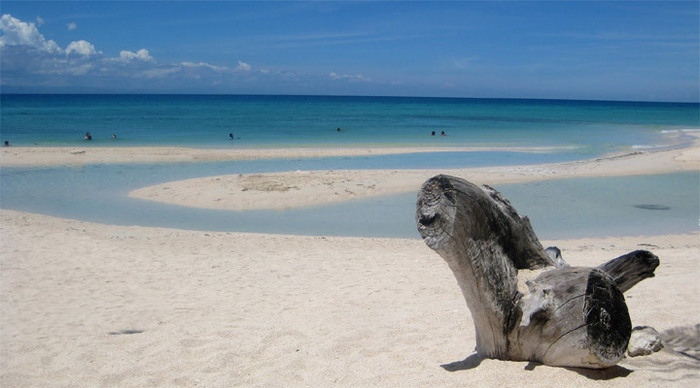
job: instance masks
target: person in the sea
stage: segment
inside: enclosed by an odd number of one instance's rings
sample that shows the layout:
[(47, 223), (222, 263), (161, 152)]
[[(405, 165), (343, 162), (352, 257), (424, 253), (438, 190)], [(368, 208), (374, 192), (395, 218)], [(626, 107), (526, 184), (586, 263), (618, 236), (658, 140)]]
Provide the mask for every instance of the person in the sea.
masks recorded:
[(10, 145), (9, 141), (5, 140), (7, 141), (4, 141), (4, 146), (7, 147)]
[(91, 136), (90, 132), (86, 132), (85, 137), (84, 135), (84, 140), (92, 140), (92, 136)]
[(229, 133), (229, 139), (232, 140), (234, 139), (234, 135), (233, 133)]
[(337, 129), (337, 132), (341, 132), (341, 128), (339, 126)]
[(434, 132), (433, 130), (431, 133), (431, 136), (435, 136), (436, 134), (435, 130)]
[(446, 136), (448, 135), (444, 132), (446, 131), (442, 131), (441, 134), (441, 136)]
[(111, 138), (114, 140), (118, 139), (117, 138), (116, 134), (112, 134)]

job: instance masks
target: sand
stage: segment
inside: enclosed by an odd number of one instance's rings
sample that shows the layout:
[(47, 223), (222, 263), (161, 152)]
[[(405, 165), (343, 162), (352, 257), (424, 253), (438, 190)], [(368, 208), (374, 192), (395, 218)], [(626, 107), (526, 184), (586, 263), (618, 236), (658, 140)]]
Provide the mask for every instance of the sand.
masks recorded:
[(137, 198), (191, 207), (236, 210), (267, 209), (283, 209), (394, 194), (417, 191), (425, 180), (437, 174), (449, 174), (465, 178), (476, 183), (490, 185), (575, 177), (594, 177), (666, 173), (684, 171), (700, 171), (700, 142), (690, 148), (652, 152), (633, 152), (602, 157), (590, 160), (540, 165), (431, 170), (370, 170), (302, 171), (278, 173), (213, 176), (165, 183), (134, 190), (128, 195)]
[(169, 147), (103, 147), (99, 146), (77, 147), (12, 147), (1, 148), (0, 159), (3, 166), (31, 166), (76, 165), (103, 163), (141, 163), (164, 162), (196, 162), (238, 160), (278, 159), (283, 158), (305, 158), (339, 156), (358, 156), (437, 152), (493, 151), (550, 152), (557, 149), (549, 147), (523, 147), (519, 148), (505, 147), (340, 147), (315, 147), (307, 148), (303, 147), (278, 149), (274, 148), (234, 148), (224, 149)]
[[(471, 317), (453, 275), (441, 258), (418, 239), (347, 238), (208, 232), (97, 224), (2, 209), (0, 221), (0, 387), (94, 386), (137, 387), (150, 386), (222, 387), (241, 386), (421, 386), (556, 387), (569, 386), (604, 387), (700, 386), (700, 303), (697, 260), (700, 255), (700, 234), (543, 241), (561, 248), (565, 259), (572, 265), (594, 266), (635, 249), (649, 249), (662, 259), (655, 278), (645, 280), (625, 294), (633, 325), (648, 325), (667, 335), (665, 349), (649, 356), (624, 359), (618, 366), (600, 371), (550, 367), (531, 363), (476, 359), (473, 355), (475, 339)], [(510, 166), (502, 178), (534, 175), (536, 179), (610, 173), (616, 175), (683, 170), (699, 170), (697, 146), (681, 150), (637, 154), (554, 166)], [(294, 193), (309, 185), (311, 193), (329, 183), (343, 187), (332, 173), (314, 172), (319, 176), (286, 184), (300, 188), (260, 190), (259, 179), (242, 177), (237, 182), (259, 197), (268, 192)], [(397, 172), (385, 171), (376, 184), (366, 173), (352, 171), (354, 182), (374, 184), (376, 191)], [(500, 175), (485, 172), (488, 181)], [(418, 176), (404, 186), (414, 187)], [(114, 149), (115, 156), (126, 149)]]
[[(230, 233), (209, 233), (155, 228), (108, 226), (11, 211), (2, 211), (1, 355), (2, 387), (91, 386), (354, 386), (455, 386), (524, 387), (601, 386), (609, 387), (696, 386), (700, 383), (700, 361), (678, 352), (689, 344), (698, 357), (698, 335), (676, 339), (676, 352), (670, 345), (654, 355), (623, 360), (618, 367), (600, 371), (577, 370), (492, 360), (473, 361), (475, 338), (470, 316), (456, 282), (445, 263), (419, 240), (284, 236)], [(689, 329), (700, 322), (697, 260), (700, 246), (699, 234), (675, 236), (547, 241), (560, 247), (569, 264), (593, 266), (635, 249), (650, 249), (662, 259), (655, 278), (643, 281), (625, 295), (634, 325), (650, 325), (661, 332), (678, 327)]]

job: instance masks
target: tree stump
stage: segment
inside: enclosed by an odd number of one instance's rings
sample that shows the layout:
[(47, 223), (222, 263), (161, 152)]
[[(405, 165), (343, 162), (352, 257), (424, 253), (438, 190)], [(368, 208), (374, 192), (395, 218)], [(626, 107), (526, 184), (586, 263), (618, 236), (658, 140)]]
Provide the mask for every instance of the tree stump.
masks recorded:
[(506, 360), (534, 361), (555, 366), (603, 368), (615, 365), (624, 355), (631, 333), (631, 324), (623, 293), (645, 278), (653, 277), (660, 260), (648, 251), (634, 251), (595, 268), (570, 267), (562, 259), (557, 248), (543, 248), (526, 217), (522, 218), (502, 195), (488, 186), (478, 186), (459, 178), (439, 174), (425, 182), (418, 196), (416, 218), (418, 229), (426, 244), (440, 255), (453, 271), (475, 324), (477, 354), (482, 357)]

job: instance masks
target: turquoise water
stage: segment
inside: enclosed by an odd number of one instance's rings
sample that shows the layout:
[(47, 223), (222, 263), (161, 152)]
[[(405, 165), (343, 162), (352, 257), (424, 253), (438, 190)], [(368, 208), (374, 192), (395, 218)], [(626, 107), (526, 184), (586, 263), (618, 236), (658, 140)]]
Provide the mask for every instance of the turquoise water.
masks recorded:
[[(331, 146), (395, 146), (552, 147), (545, 153), (495, 151), (422, 153), (396, 155), (197, 163), (88, 165), (80, 167), (22, 168), (0, 168), (0, 207), (108, 224), (156, 226), (200, 230), (418, 238), (413, 218), (416, 193), (283, 211), (256, 211), (240, 212), (194, 209), (127, 198), (127, 193), (133, 189), (162, 182), (212, 175), (323, 169), (362, 169), (443, 168), (550, 163), (588, 158), (615, 151), (683, 145), (685, 131), (700, 129), (699, 104), (557, 101), (357, 97), (108, 95), (1, 95), (0, 139), (14, 145), (51, 146), (156, 146), (169, 145), (208, 148)], [(529, 216), (540, 238), (676, 233), (698, 229), (700, 202), (698, 172), (637, 177), (572, 179), (498, 186), (522, 214)], [(92, 133), (93, 141), (81, 140), (86, 131)], [(676, 135), (670, 144), (668, 134)], [(236, 139), (227, 140), (232, 131)]]
[[(98, 145), (103, 146), (172, 145), (201, 147), (320, 146), (377, 145), (424, 146), (551, 146), (597, 154), (605, 153), (636, 145), (649, 146), (659, 143), (663, 132), (700, 127), (700, 105), (689, 103), (653, 103), (541, 100), (421, 98), (375, 97), (194, 95), (5, 95), (1, 97), (0, 140), (19, 145)], [(91, 142), (82, 141), (87, 131), (94, 137)], [(227, 138), (232, 132), (236, 139), (231, 141)], [(116, 142), (111, 139), (112, 133), (117, 135)], [(443, 130), (448, 136), (438, 136)], [(437, 136), (429, 136), (435, 130)]]
[(700, 171), (668, 174), (595, 178), (575, 178), (507, 185), (501, 185), (497, 187), (509, 200), (521, 215), (527, 215), (539, 237), (543, 239), (558, 238), (639, 235), (652, 235), (684, 233), (700, 230)]
[[(253, 161), (245, 162), (107, 165), (91, 165), (80, 167), (29, 168), (5, 168), (0, 171), (1, 207), (7, 209), (20, 210), (80, 220), (120, 225), (137, 225), (209, 231), (229, 231), (279, 233), (305, 235), (327, 235), (419, 238), (414, 221), (415, 205), (417, 192), (337, 204), (276, 211), (233, 211), (198, 209), (139, 200), (127, 197), (128, 192), (136, 188), (157, 183), (202, 176), (236, 173), (278, 171), (280, 165), (275, 161)], [(529, 217), (537, 234), (542, 239), (650, 234), (684, 233), (697, 230), (700, 217), (700, 175), (696, 172), (670, 174), (607, 178), (581, 178), (496, 186), (511, 202), (521, 215)], [(347, 162), (347, 158), (325, 158), (318, 160), (288, 161), (293, 168), (306, 169)]]

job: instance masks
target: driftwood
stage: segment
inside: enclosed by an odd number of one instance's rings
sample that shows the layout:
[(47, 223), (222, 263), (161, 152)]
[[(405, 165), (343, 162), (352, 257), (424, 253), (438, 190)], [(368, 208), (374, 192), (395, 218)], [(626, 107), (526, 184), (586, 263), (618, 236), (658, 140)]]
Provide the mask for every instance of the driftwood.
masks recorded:
[(571, 267), (566, 264), (557, 248), (543, 248), (533, 230), (527, 217), (521, 218), (507, 200), (489, 186), (477, 186), (459, 178), (439, 175), (425, 182), (418, 196), (416, 218), (419, 231), (426, 244), (442, 256), (453, 272), (465, 298), (475, 324), (477, 353), (480, 357), (540, 362), (549, 365), (594, 368), (604, 368), (614, 365), (623, 357), (630, 338), (632, 328), (623, 293), (640, 281), (652, 275), (660, 260), (648, 251), (634, 251), (595, 268)]

